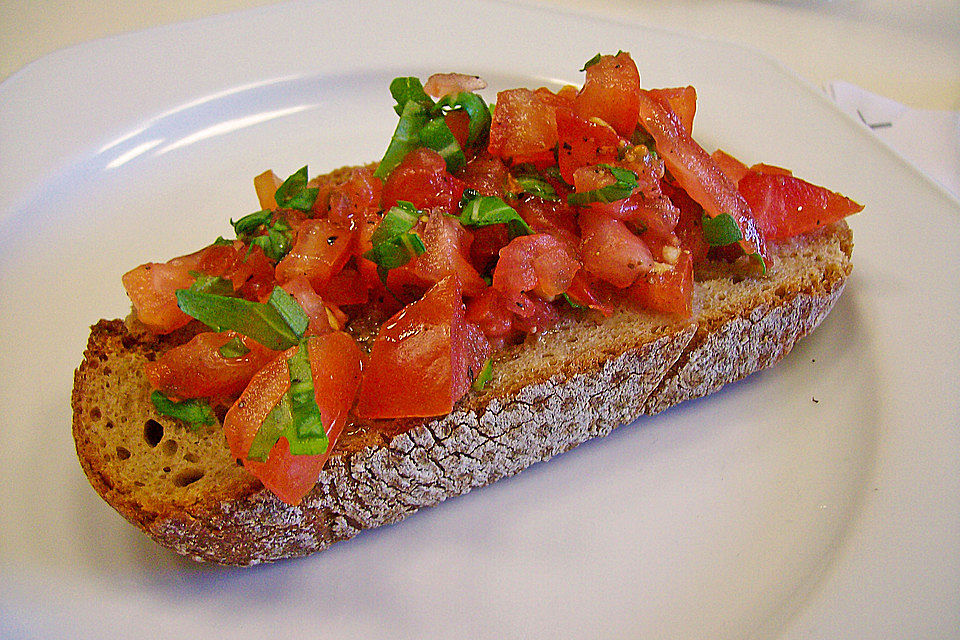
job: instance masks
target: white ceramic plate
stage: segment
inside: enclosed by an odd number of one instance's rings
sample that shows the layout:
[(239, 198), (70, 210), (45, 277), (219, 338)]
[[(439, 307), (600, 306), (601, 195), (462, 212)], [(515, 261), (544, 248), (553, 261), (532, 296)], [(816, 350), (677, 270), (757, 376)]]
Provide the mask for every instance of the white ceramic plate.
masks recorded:
[[(960, 405), (956, 397), (960, 278), (958, 206), (786, 70), (752, 51), (695, 37), (511, 5), (353, 1), (283, 5), (96, 42), (45, 57), (0, 85), (0, 301), (0, 488), (0, 637), (277, 637), (293, 635), (370, 638), (487, 637), (948, 637), (960, 627)], [(230, 230), (226, 221), (256, 208), (251, 178), (267, 167), (286, 175), (308, 162), (312, 173), (380, 157), (395, 123), (387, 87), (392, 76), (458, 70), (482, 74), (497, 88), (579, 80), (578, 68), (597, 51), (631, 50), (648, 86), (694, 84), (700, 96), (696, 134), (707, 149), (721, 146), (746, 161), (780, 164), (867, 204), (853, 224), (857, 244), (854, 275), (832, 316), (779, 367), (657, 417), (641, 421), (526, 472), (308, 558), (244, 571), (196, 565), (155, 546), (94, 495), (76, 462), (70, 431), (70, 389), (91, 322), (128, 311), (119, 276), (134, 265), (187, 252)]]

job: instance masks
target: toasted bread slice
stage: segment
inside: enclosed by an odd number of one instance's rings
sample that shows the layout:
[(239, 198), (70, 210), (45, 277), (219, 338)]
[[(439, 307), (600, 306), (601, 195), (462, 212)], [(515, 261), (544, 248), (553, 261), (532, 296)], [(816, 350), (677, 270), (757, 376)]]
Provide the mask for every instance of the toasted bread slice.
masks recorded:
[(130, 321), (102, 321), (93, 327), (83, 362), (75, 373), (73, 430), (79, 459), (93, 487), (108, 503), (161, 544), (194, 559), (230, 565), (249, 565), (312, 553), (369, 528), (397, 521), (420, 509), (515, 473), (646, 414), (655, 414), (685, 400), (697, 398), (777, 362), (825, 317), (841, 293), (851, 268), (852, 233), (843, 222), (771, 247), (770, 269), (765, 277), (740, 277), (726, 264), (709, 265), (698, 273), (691, 319), (619, 310), (606, 319), (571, 310), (559, 325), (537, 339), (499, 354), (492, 379), (482, 392), (470, 392), (448, 416), (373, 425), (356, 424), (343, 434), (315, 487), (298, 507), (287, 506), (269, 492), (231, 456), (219, 424), (195, 432), (176, 420), (156, 414), (142, 364), (189, 337), (196, 327), (165, 337), (150, 336)]

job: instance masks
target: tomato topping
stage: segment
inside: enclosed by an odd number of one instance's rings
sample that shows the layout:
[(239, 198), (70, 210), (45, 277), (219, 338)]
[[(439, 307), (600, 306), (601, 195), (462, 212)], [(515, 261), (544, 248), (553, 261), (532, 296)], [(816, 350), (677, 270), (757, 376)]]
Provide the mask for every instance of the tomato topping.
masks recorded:
[(127, 293), (130, 298), (138, 319), (155, 334), (167, 334), (189, 323), (191, 318), (178, 308), (175, 292), (180, 289), (187, 289), (195, 282), (195, 276), (190, 272), (196, 272), (200, 257), (200, 252), (186, 256), (175, 258), (165, 263), (147, 263), (139, 266), (123, 275), (122, 282)]
[(423, 232), (423, 241), (427, 251), (415, 259), (413, 270), (414, 274), (430, 285), (436, 284), (451, 274), (459, 278), (464, 293), (468, 295), (477, 295), (488, 287), (468, 260), (471, 239), (469, 233), (453, 218), (434, 210), (430, 215)]
[(507, 193), (510, 180), (510, 175), (508, 169), (501, 159), (486, 153), (482, 153), (469, 161), (457, 174), (458, 178), (463, 181), (466, 187), (473, 189), (485, 196), (491, 196), (502, 197)]
[(689, 86), (684, 87), (656, 89), (650, 89), (649, 93), (666, 102), (677, 115), (687, 135), (692, 135), (693, 127), (693, 123), (696, 111), (696, 101), (697, 99), (695, 87)]
[(299, 229), (293, 248), (279, 263), (276, 268), (277, 281), (282, 284), (294, 278), (301, 277), (308, 279), (313, 287), (319, 291), (329, 282), (331, 278), (343, 268), (350, 256), (352, 235), (350, 231), (327, 218), (306, 220)]
[(423, 298), (406, 306), (382, 325), (374, 342), (361, 386), (357, 409), (358, 416), (369, 418), (421, 417), (447, 414), (469, 389), (473, 379), (480, 371), (491, 348), (478, 326), (467, 321), (459, 284), (455, 277), (447, 277), (426, 292)]
[(639, 276), (648, 272), (654, 263), (653, 257), (647, 245), (622, 222), (592, 210), (584, 210), (579, 217), (582, 234), (582, 241), (580, 255), (584, 268), (592, 274), (620, 288), (624, 288), (632, 284)]
[(515, 164), (528, 162), (542, 165), (553, 164), (553, 150), (558, 142), (558, 134), (555, 108), (542, 100), (535, 92), (528, 89), (514, 89), (498, 93), (497, 101), (492, 120), (488, 149), (491, 153)]
[(638, 303), (641, 308), (686, 317), (692, 313), (693, 275), (693, 261), (689, 252), (682, 249), (672, 270), (664, 272), (651, 272), (639, 278), (628, 290), (628, 296)]
[(381, 202), (383, 210), (391, 208), (400, 200), (411, 202), (418, 209), (427, 209), (438, 207), (449, 214), (457, 214), (465, 185), (447, 171), (446, 162), (437, 152), (426, 148), (421, 148), (407, 154), (396, 168), (391, 172), (383, 189)]
[(752, 169), (739, 181), (739, 189), (752, 209), (765, 238), (772, 241), (786, 238), (814, 230), (862, 210), (863, 206), (842, 195), (783, 173), (762, 173)]
[(744, 238), (739, 243), (745, 254), (765, 253), (763, 239), (758, 230), (749, 206), (737, 189), (735, 184), (726, 176), (717, 164), (685, 130), (677, 115), (665, 100), (644, 90), (640, 90), (640, 120), (644, 127), (655, 140), (657, 149), (663, 157), (668, 169), (682, 188), (703, 207), (706, 214), (712, 217), (727, 214), (734, 218)]
[(574, 182), (574, 171), (581, 167), (613, 162), (617, 159), (617, 151), (620, 139), (616, 131), (609, 126), (585, 119), (575, 114), (570, 109), (557, 109), (556, 115), (559, 141), (558, 152), (558, 165), (562, 176), (569, 184)]
[(306, 335), (320, 335), (341, 329), (346, 320), (345, 316), (338, 309), (329, 307), (324, 301), (314, 290), (306, 279), (300, 276), (287, 281), (281, 287), (293, 296), (309, 318), (309, 322)]
[(283, 436), (271, 450), (265, 462), (247, 459), (251, 444), (267, 416), (291, 386), (287, 362), (298, 348), (293, 347), (271, 361), (256, 374), (238, 400), (227, 413), (223, 427), (231, 453), (271, 491), (286, 503), (296, 506), (314, 485), (347, 421), (348, 412), (354, 403), (361, 376), (361, 355), (355, 341), (344, 332), (335, 332), (312, 338), (307, 341), (315, 398), (329, 443), (325, 453), (317, 455), (290, 455), (288, 442)]
[[(241, 393), (255, 373), (268, 362), (277, 356), (277, 352), (270, 350), (254, 340), (231, 331), (221, 333), (209, 332), (200, 333), (188, 342), (164, 352), (159, 359), (144, 366), (145, 373), (152, 387), (170, 397), (182, 399), (226, 396), (232, 399)], [(221, 354), (220, 349), (234, 340), (239, 340), (248, 351), (243, 356), (231, 357)]]
[(383, 187), (383, 183), (375, 177), (372, 169), (368, 167), (361, 167), (353, 171), (349, 180), (331, 194), (329, 200), (329, 210), (328, 217), (334, 223), (344, 228), (355, 230), (372, 221), (375, 226), (377, 221), (376, 214), (380, 203)]
[(634, 132), (638, 119), (638, 93), (640, 89), (640, 78), (636, 65), (628, 53), (621, 52), (615, 56), (607, 55), (601, 56), (599, 60), (586, 68), (586, 77), (583, 87), (576, 97), (574, 109), (577, 114), (585, 119), (598, 118), (609, 124), (620, 136), (628, 138)]
[(502, 293), (516, 308), (520, 315), (528, 316), (531, 305), (530, 298), (522, 293), (530, 291), (543, 298), (550, 299), (566, 291), (581, 264), (571, 256), (562, 242), (550, 234), (544, 233), (516, 237), (500, 251), (500, 257), (493, 274), (493, 287)]

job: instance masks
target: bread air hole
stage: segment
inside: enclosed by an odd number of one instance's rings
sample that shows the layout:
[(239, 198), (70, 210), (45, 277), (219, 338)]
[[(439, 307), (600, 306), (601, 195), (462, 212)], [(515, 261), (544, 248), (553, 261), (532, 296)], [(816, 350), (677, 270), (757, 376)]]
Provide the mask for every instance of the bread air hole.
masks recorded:
[(173, 478), (174, 485), (178, 487), (186, 487), (199, 480), (204, 476), (204, 472), (199, 469), (190, 468), (179, 471)]
[(151, 419), (146, 422), (144, 429), (144, 439), (150, 447), (156, 447), (162, 439), (164, 434), (164, 428), (160, 423), (152, 419)]
[(124, 447), (118, 446), (116, 449), (116, 453), (119, 460), (123, 461), (129, 459), (131, 456), (131, 452)]
[(162, 447), (161, 448), (164, 455), (169, 456), (173, 456), (177, 452), (178, 448), (178, 444), (176, 440), (168, 439), (162, 443)]

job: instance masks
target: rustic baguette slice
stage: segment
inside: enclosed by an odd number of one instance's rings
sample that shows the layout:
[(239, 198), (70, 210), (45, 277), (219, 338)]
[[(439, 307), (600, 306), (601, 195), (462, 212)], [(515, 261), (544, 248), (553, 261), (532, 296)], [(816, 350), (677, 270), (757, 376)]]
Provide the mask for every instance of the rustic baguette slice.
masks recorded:
[(73, 430), (79, 459), (93, 487), (108, 503), (161, 544), (193, 559), (231, 565), (249, 565), (313, 553), (370, 528), (398, 521), (420, 509), (516, 473), (646, 414), (656, 413), (685, 400), (699, 397), (779, 361), (799, 339), (817, 326), (838, 299), (851, 268), (852, 234), (844, 222), (772, 247), (767, 277), (738, 277), (728, 265), (714, 264), (698, 273), (692, 319), (679, 321), (666, 316), (619, 311), (606, 319), (572, 311), (559, 326), (537, 339), (501, 355), (495, 364), (493, 379), (481, 393), (470, 392), (449, 416), (388, 425), (379, 431), (359, 425), (343, 435), (316, 485), (298, 508), (283, 504), (230, 456), (219, 424), (195, 433), (178, 421), (157, 415), (151, 403), (142, 364), (189, 337), (190, 327), (179, 335), (156, 338), (137, 329), (136, 322), (102, 321), (93, 327), (83, 362), (75, 373)]

